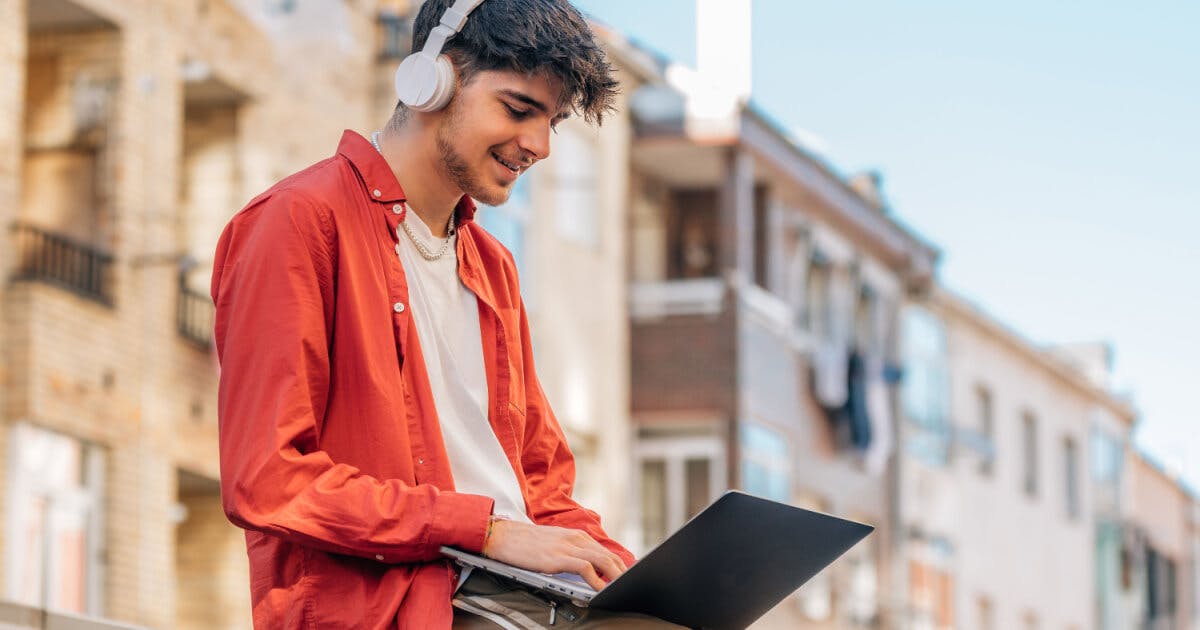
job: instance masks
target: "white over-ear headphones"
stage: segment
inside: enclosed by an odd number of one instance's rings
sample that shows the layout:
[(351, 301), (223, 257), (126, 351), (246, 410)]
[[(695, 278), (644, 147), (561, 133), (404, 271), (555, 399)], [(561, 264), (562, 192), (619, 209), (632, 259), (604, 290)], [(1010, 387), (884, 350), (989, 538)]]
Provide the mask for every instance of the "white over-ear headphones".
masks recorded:
[(405, 58), (395, 73), (395, 88), (400, 101), (409, 108), (424, 112), (436, 111), (448, 103), (455, 89), (455, 75), (452, 63), (441, 51), (447, 41), (459, 32), (465, 23), (468, 15), (484, 0), (459, 0), (442, 15), (439, 24), (431, 30), (422, 50)]

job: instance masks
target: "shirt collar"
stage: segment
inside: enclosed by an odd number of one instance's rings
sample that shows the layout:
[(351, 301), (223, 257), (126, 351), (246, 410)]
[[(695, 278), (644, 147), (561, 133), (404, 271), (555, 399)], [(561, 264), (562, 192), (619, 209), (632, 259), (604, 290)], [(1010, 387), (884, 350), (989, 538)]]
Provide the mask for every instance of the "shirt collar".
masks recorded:
[[(390, 208), (393, 204), (406, 201), (406, 196), (390, 166), (368, 139), (351, 130), (345, 130), (338, 146), (338, 153), (346, 158), (358, 173), (371, 199)], [(456, 207), (456, 226), (461, 226), (464, 222), (472, 221), (476, 211), (476, 205), (469, 196), (463, 195)]]

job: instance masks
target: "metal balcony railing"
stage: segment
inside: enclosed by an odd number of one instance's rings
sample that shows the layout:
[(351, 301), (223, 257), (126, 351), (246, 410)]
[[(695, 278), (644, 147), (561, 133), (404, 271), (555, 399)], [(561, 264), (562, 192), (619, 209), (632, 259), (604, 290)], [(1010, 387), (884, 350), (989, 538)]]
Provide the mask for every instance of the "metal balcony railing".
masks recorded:
[(181, 275), (177, 301), (176, 316), (177, 328), (181, 336), (197, 345), (207, 348), (211, 346), (215, 310), (211, 299), (208, 295), (188, 287)]
[(95, 246), (76, 241), (66, 236), (30, 224), (16, 223), (12, 228), (17, 254), (14, 280), (37, 281), (55, 285), (107, 306), (113, 305), (113, 257)]

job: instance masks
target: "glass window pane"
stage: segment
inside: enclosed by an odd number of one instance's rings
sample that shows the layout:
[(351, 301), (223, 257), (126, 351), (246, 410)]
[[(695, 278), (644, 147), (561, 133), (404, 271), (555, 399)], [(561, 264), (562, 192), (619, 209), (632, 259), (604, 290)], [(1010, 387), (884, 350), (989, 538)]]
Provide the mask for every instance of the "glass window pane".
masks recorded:
[(1121, 460), (1121, 446), (1117, 440), (1103, 431), (1097, 429), (1092, 432), (1091, 440), (1092, 462), (1092, 478), (1099, 483), (1111, 484), (1116, 483), (1120, 476)]
[(991, 391), (982, 385), (976, 388), (976, 400), (979, 430), (990, 452), (983, 454), (980, 460), (979, 469), (980, 474), (987, 476), (992, 475), (995, 455), (993, 409), (993, 401)]
[(1030, 496), (1036, 496), (1038, 488), (1037, 451), (1037, 442), (1036, 419), (1031, 413), (1025, 413), (1022, 418), (1023, 450), (1023, 491)]
[(8, 565), (8, 597), (22, 603), (82, 613), (90, 613), (88, 585), (99, 572), (94, 552), (98, 542), (90, 538), (89, 533), (97, 517), (96, 506), (103, 495), (103, 489), (84, 463), (85, 443), (72, 437), (20, 423), (12, 429), (10, 451), (14, 464), (6, 498), (6, 508), (15, 525), (14, 535), (18, 541)]
[(786, 457), (787, 447), (782, 437), (776, 432), (756, 424), (746, 423), (742, 425), (741, 437), (743, 444), (743, 449), (764, 457)]
[(708, 459), (690, 459), (685, 462), (686, 494), (686, 518), (690, 519), (708, 506), (712, 493), (710, 481), (710, 463)]
[(666, 538), (667, 530), (666, 499), (666, 471), (665, 462), (658, 460), (648, 460), (642, 462), (641, 471), (641, 501), (643, 544), (644, 548), (648, 549), (656, 545)]
[(1077, 449), (1074, 440), (1068, 439), (1064, 442), (1065, 490), (1066, 510), (1069, 518), (1076, 519), (1080, 513), (1080, 505), (1078, 475), (1078, 458)]
[(751, 423), (741, 423), (739, 432), (742, 454), (741, 472), (743, 489), (752, 494), (783, 502), (789, 501), (790, 495), (789, 479), (790, 471), (787, 443), (781, 434), (762, 426)]
[(933, 466), (943, 466), (948, 462), (950, 438), (949, 415), (949, 376), (946, 333), (943, 323), (933, 314), (921, 308), (911, 306), (905, 308), (902, 315), (901, 350), (904, 377), (901, 382), (901, 406), (905, 419), (920, 428), (904, 446), (915, 456)]

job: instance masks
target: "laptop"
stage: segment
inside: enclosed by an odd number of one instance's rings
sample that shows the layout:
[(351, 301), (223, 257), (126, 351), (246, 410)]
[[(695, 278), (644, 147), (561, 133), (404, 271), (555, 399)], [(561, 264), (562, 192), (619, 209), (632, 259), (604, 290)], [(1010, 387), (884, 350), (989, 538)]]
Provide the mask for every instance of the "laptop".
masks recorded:
[(582, 607), (648, 614), (688, 627), (717, 630), (746, 627), (875, 530), (871, 526), (757, 497), (738, 491), (729, 491), (598, 592), (574, 574), (547, 575), (519, 568), (445, 546), (440, 549), (462, 566), (487, 571), (510, 579), (551, 596), (567, 599)]

